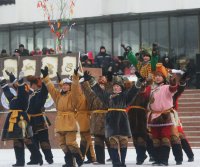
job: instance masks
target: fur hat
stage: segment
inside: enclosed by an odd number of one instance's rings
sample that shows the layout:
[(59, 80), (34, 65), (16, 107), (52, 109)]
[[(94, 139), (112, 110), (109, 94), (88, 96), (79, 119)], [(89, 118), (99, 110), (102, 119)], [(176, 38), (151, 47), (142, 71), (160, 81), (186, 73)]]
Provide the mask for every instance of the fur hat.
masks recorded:
[(164, 67), (162, 63), (157, 63), (156, 66), (156, 70), (155, 75), (161, 74), (165, 80), (168, 76), (168, 72), (166, 68)]
[(113, 87), (115, 85), (119, 85), (122, 89), (123, 91), (125, 87), (124, 86), (124, 82), (122, 78), (118, 76), (115, 76), (113, 79)]
[(30, 85), (35, 84), (39, 87), (43, 86), (42, 85), (42, 81), (40, 77), (37, 77), (30, 75), (28, 76), (26, 77), (28, 78), (26, 78), (29, 83), (30, 81)]

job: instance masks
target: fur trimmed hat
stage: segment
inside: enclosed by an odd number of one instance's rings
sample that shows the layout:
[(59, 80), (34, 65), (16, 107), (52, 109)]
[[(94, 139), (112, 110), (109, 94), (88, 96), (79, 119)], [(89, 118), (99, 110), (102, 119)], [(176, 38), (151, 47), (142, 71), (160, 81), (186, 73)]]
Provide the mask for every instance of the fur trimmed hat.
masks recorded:
[(168, 76), (168, 72), (166, 68), (164, 67), (162, 63), (158, 63), (157, 62), (156, 67), (155, 75), (161, 74), (163, 77), (164, 78), (166, 79)]
[(26, 77), (28, 78), (26, 78), (29, 83), (30, 81), (30, 85), (35, 84), (39, 87), (43, 86), (42, 85), (42, 81), (40, 77), (37, 77), (30, 75), (28, 76)]
[(124, 82), (122, 78), (118, 76), (115, 76), (113, 79), (113, 85), (112, 83), (113, 87), (115, 85), (119, 85), (122, 89), (123, 91), (125, 89), (124, 84)]

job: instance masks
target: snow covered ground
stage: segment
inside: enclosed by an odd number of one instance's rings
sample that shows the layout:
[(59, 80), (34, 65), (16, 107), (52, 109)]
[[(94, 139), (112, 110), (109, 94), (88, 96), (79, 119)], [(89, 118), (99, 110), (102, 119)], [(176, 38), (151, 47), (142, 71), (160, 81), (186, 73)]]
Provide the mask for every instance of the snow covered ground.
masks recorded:
[[(8, 167), (15, 163), (15, 159), (14, 152), (12, 149), (0, 149), (0, 167)], [(64, 155), (61, 149), (53, 149), (54, 160), (54, 164), (50, 165), (44, 160), (44, 167), (62, 167), (62, 164), (64, 164), (64, 158), (63, 160)], [(187, 162), (187, 158), (185, 154), (184, 155), (183, 167), (200, 167), (200, 149), (193, 149), (195, 156), (195, 161), (193, 162)], [(126, 163), (128, 167), (133, 167), (138, 165), (134, 164), (136, 163), (135, 159), (136, 155), (135, 153), (135, 149), (129, 149), (127, 154), (127, 158)], [(177, 167), (175, 164), (174, 158), (171, 152), (170, 156), (169, 165), (171, 167)], [(151, 163), (146, 160), (142, 166), (145, 167), (151, 166)], [(110, 167), (112, 166), (111, 163), (106, 163), (106, 165), (96, 165), (99, 167)], [(27, 161), (28, 163), (30, 154), (29, 153), (27, 149), (26, 151), (26, 163)], [(83, 165), (83, 167), (85, 166), (90, 167), (95, 167), (95, 165), (89, 164), (91, 165), (85, 164), (87, 165)], [(28, 166), (31, 167), (30, 165), (25, 165), (28, 167)], [(108, 155), (105, 156), (108, 158)], [(32, 166), (34, 167), (36, 165)], [(107, 150), (106, 153), (107, 155)]]

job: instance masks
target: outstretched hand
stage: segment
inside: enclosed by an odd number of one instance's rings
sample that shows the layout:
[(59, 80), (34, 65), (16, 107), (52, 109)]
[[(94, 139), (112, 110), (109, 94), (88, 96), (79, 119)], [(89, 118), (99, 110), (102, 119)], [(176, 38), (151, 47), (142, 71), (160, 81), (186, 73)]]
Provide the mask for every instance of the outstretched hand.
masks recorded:
[(171, 86), (175, 86), (177, 84), (176, 75), (171, 75), (173, 76), (170, 76), (169, 82)]
[(145, 77), (144, 79), (138, 71), (136, 71), (135, 74), (137, 77), (139, 81), (140, 83), (141, 81), (141, 83), (145, 81)]
[(6, 73), (9, 77), (10, 82), (13, 83), (16, 79), (12, 72), (7, 72), (9, 71), (5, 70)]
[(42, 73), (44, 79), (48, 74), (48, 67), (46, 65), (44, 69), (41, 69), (41, 73)]
[(88, 72), (90, 71), (85, 71), (83, 76), (84, 80), (85, 81), (89, 81), (92, 77), (90, 73)]

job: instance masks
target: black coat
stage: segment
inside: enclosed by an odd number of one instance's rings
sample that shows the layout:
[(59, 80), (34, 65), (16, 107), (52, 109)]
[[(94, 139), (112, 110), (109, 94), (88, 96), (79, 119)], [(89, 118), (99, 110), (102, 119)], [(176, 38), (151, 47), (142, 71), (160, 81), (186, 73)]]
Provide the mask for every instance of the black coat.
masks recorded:
[(34, 91), (30, 96), (29, 101), (29, 105), (27, 109), (27, 113), (28, 113), (30, 119), (30, 123), (33, 129), (33, 132), (36, 133), (37, 131), (47, 129), (47, 121), (49, 124), (49, 122), (48, 118), (44, 115), (43, 115), (45, 110), (44, 106), (47, 98), (48, 96), (48, 91), (44, 83), (42, 83), (42, 85), (41, 89)]
[(101, 68), (102, 68), (102, 71), (103, 75), (106, 75), (109, 67), (112, 66), (112, 60), (111, 56), (106, 53), (102, 53), (100, 52), (95, 58), (95, 63), (96, 67)]
[(124, 136), (131, 136), (131, 132), (129, 122), (127, 113), (124, 111), (119, 111), (116, 109), (126, 109), (126, 108), (131, 101), (136, 95), (138, 91), (139, 90), (135, 87), (133, 87), (129, 90), (122, 92), (118, 94), (112, 94), (108, 93), (101, 89), (99, 85), (97, 83), (93, 88), (94, 92), (98, 95), (103, 103), (110, 109), (113, 109), (110, 111), (106, 114), (106, 121), (105, 125), (106, 137), (117, 136), (117, 135)]
[[(29, 130), (30, 126), (29, 125), (29, 120), (26, 112), (25, 111), (28, 105), (28, 99), (29, 95), (27, 91), (25, 89), (25, 85), (22, 85), (18, 87), (18, 91), (17, 96), (14, 96), (12, 92), (10, 90), (8, 86), (4, 87), (3, 90), (4, 93), (9, 102), (9, 105), (10, 111), (15, 110), (20, 110), (17, 115), (13, 115), (15, 114), (12, 112), (9, 113), (6, 118), (2, 134), (2, 140), (9, 140), (18, 139), (22, 139), (32, 134), (26, 133), (26, 135), (23, 134), (22, 125), (22, 120), (24, 123), (26, 128), (26, 132), (31, 132)], [(9, 118), (14, 117), (15, 122), (12, 131), (9, 131), (9, 127), (11, 119)]]

